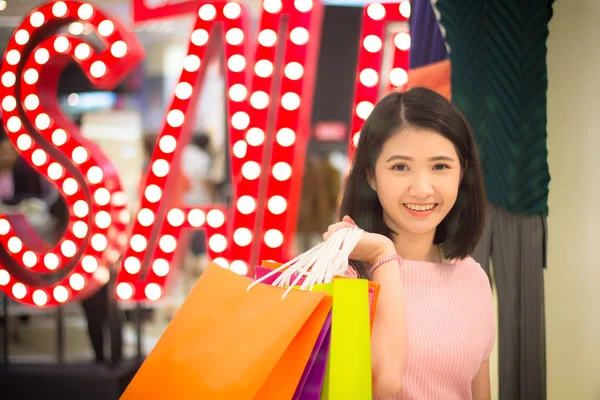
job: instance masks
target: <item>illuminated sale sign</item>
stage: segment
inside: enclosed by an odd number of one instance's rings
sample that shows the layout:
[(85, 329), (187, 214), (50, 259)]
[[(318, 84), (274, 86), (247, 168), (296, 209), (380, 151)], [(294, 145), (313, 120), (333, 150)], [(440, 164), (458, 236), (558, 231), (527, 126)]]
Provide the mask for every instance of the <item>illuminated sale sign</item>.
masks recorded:
[[(4, 250), (0, 255), (0, 288), (15, 300), (40, 307), (54, 306), (91, 293), (108, 280), (108, 268), (121, 259), (115, 292), (121, 300), (157, 300), (162, 297), (183, 229), (205, 229), (210, 259), (243, 275), (252, 269), (252, 263), (260, 259), (282, 260), (290, 255), (289, 249), (294, 233), (308, 137), (323, 9), (319, 1), (265, 0), (256, 37), (251, 33), (246, 5), (233, 1), (202, 1), (195, 12), (197, 17), (179, 80), (144, 178), (140, 208), (130, 225), (126, 198), (113, 165), (96, 145), (80, 136), (76, 127), (59, 111), (56, 95), (57, 80), (66, 63), (75, 60), (96, 87), (111, 90), (144, 56), (138, 40), (116, 21), (89, 4), (70, 1), (58, 1), (41, 6), (29, 14), (10, 40), (0, 76), (3, 89), (1, 99), (4, 126), (12, 143), (24, 158), (45, 178), (58, 189), (69, 205), (70, 223), (62, 239), (53, 248), (46, 247), (21, 216), (0, 215), (0, 237)], [(209, 60), (224, 52), (234, 202), (230, 210), (220, 206), (189, 207), (169, 201), (178, 177), (173, 172), (190, 137), (191, 123)], [(376, 102), (385, 21), (410, 13), (409, 1), (366, 9), (359, 67), (359, 77), (353, 129), (358, 129), (370, 111), (363, 104)], [(99, 50), (78, 38), (56, 33), (58, 29), (74, 21), (88, 22), (104, 44)], [(394, 69), (408, 70), (408, 56), (394, 56)], [(379, 49), (374, 49), (365, 38), (379, 37)], [(397, 48), (406, 53), (409, 39)], [(390, 82), (401, 88), (398, 80)]]

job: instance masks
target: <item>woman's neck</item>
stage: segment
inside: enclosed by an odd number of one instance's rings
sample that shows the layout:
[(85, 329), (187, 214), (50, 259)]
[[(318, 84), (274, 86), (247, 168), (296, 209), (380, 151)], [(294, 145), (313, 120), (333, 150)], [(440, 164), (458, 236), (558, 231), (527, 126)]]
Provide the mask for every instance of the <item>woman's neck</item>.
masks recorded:
[(438, 247), (433, 244), (433, 241), (435, 232), (421, 235), (402, 234), (394, 235), (393, 240), (397, 253), (403, 258), (407, 260), (435, 262), (442, 262), (441, 258), (441, 254)]

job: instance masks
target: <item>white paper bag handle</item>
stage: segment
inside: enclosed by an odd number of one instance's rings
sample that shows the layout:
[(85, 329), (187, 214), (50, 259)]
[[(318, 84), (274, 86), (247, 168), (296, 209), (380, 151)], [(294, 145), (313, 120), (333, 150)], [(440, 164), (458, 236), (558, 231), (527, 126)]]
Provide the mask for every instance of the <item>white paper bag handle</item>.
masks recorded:
[[(253, 282), (248, 286), (248, 290), (281, 271), (280, 276), (273, 282), (271, 286), (287, 286), (288, 288), (281, 297), (284, 298), (299, 283), (300, 279), (305, 278), (300, 290), (312, 290), (315, 284), (331, 283), (334, 277), (343, 275), (348, 267), (348, 258), (362, 236), (363, 231), (357, 228), (346, 228), (337, 231), (326, 241), (318, 245)], [(295, 280), (291, 282), (292, 275), (296, 275)]]
[[(300, 288), (302, 290), (312, 290), (315, 284), (331, 283), (334, 277), (343, 275), (348, 267), (348, 258), (362, 236), (363, 231), (357, 228), (345, 228), (337, 231), (326, 241), (321, 243), (256, 280), (248, 286), (248, 290), (281, 271), (280, 276), (270, 285), (275, 286), (287, 286), (288, 288), (281, 297), (284, 298), (298, 283), (304, 277), (304, 281)], [(292, 275), (296, 275), (295, 280), (291, 282)]]
[(332, 246), (328, 248), (329, 253), (319, 261), (322, 261), (315, 265), (301, 287), (302, 290), (311, 290), (315, 284), (329, 283), (332, 282), (334, 277), (344, 275), (348, 267), (349, 260), (349, 256), (356, 246), (362, 236), (363, 231), (359, 229), (345, 229), (340, 231), (339, 241), (332, 241)]

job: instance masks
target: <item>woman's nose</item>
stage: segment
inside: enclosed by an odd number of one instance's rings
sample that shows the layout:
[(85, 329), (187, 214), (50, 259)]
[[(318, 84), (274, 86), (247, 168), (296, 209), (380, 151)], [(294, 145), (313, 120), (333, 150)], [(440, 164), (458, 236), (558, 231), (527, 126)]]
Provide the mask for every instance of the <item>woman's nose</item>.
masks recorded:
[(418, 198), (425, 198), (431, 196), (434, 192), (433, 186), (431, 181), (431, 177), (425, 173), (420, 173), (414, 175), (414, 180), (411, 185), (410, 192), (411, 195)]

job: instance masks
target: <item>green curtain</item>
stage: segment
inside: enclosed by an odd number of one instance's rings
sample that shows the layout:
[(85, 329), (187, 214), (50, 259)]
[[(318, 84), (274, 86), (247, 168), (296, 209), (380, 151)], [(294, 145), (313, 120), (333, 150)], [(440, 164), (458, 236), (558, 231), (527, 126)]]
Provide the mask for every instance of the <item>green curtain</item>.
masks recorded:
[(548, 186), (550, 178), (547, 162), (547, 134), (546, 95), (547, 89), (546, 40), (548, 36), (548, 22), (551, 17), (553, 0), (438, 0), (432, 2), (439, 13), (438, 17), (450, 49), (450, 56), (452, 67), (452, 99), (465, 114), (474, 129), (483, 165), (487, 195), (490, 202), (516, 214), (548, 214)]

